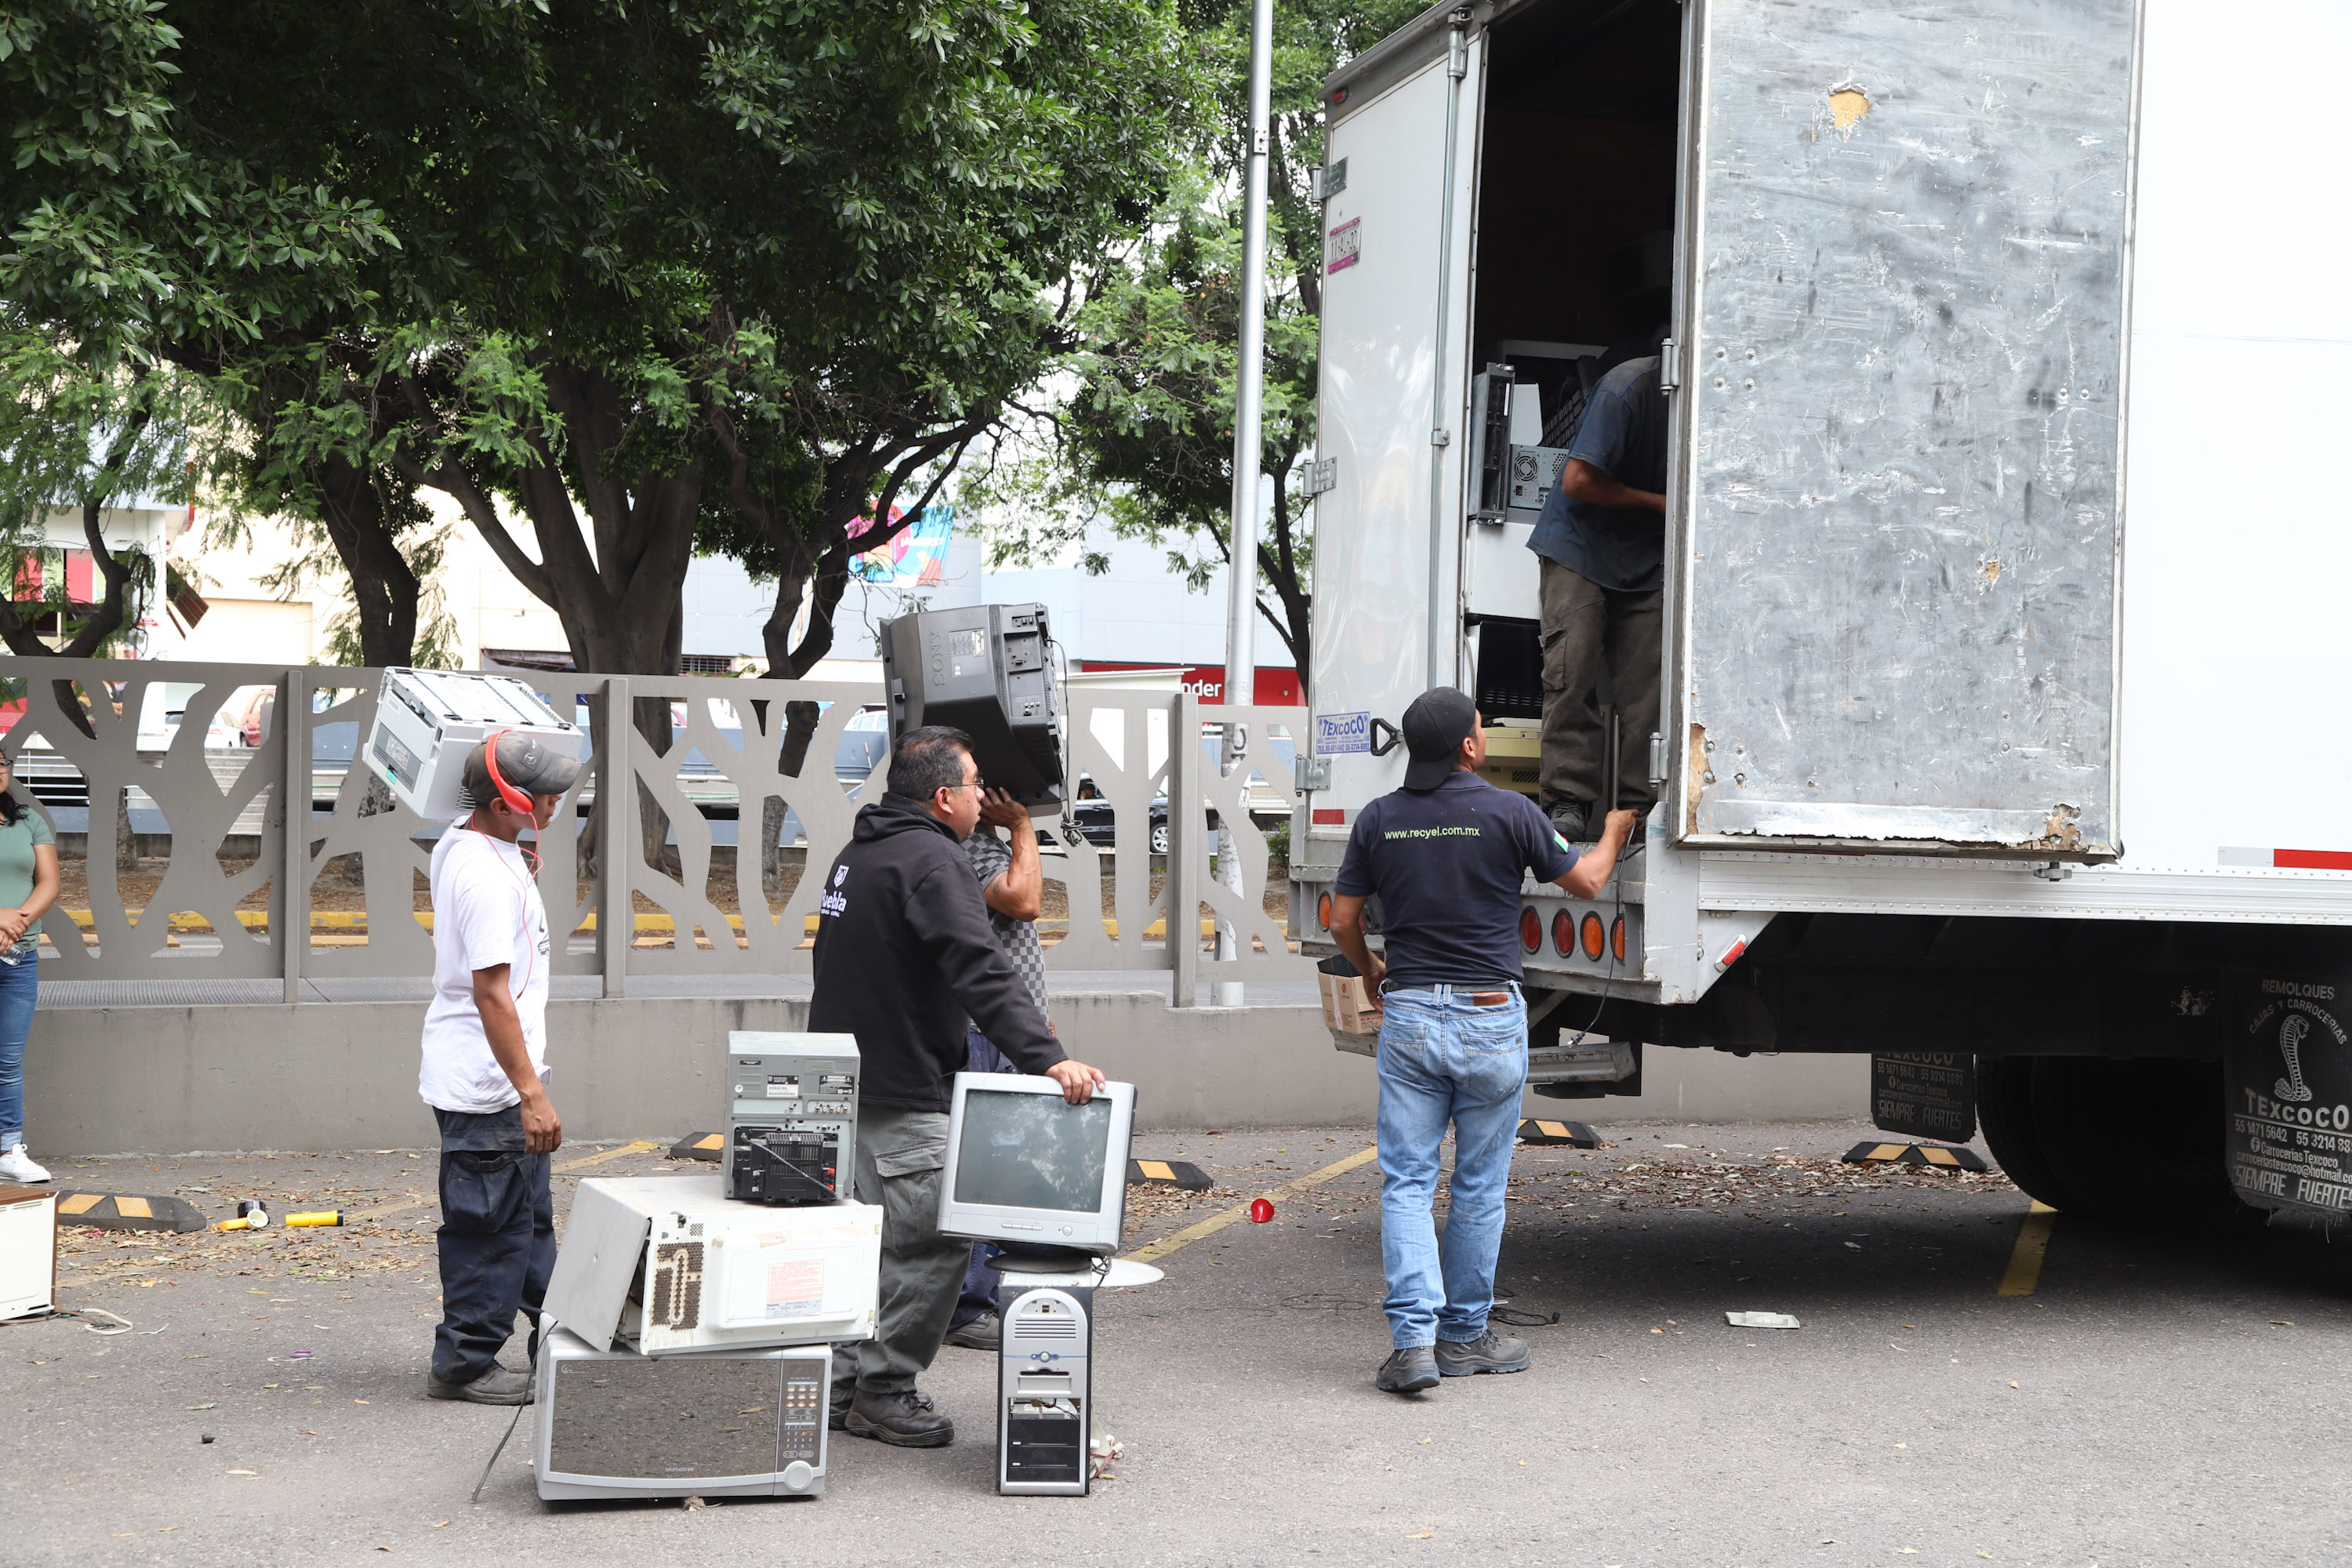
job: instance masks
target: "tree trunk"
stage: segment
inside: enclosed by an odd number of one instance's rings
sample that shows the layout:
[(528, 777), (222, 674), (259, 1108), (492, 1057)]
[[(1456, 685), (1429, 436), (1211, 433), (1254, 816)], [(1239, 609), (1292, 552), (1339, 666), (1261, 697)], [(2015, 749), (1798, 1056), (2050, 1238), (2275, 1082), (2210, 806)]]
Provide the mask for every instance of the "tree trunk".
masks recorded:
[(338, 455), (328, 457), (318, 471), (320, 520), (349, 576), (356, 613), (362, 663), (371, 667), (406, 666), (413, 658), (421, 585), (386, 521), (375, 473)]

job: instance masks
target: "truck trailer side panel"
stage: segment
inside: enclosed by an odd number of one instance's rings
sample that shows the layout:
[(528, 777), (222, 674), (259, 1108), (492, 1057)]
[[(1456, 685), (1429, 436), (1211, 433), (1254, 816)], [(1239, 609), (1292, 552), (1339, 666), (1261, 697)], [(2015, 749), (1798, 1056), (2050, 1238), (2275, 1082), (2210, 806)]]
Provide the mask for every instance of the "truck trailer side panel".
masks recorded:
[(1807, 841), (1951, 845), (2095, 859), (2115, 855), (2113, 706), (2136, 16), (2132, 0), (2052, 6), (2038, 0), (1960, 0), (1930, 7), (1707, 0), (1699, 15), (1692, 202), (1676, 411), (1684, 441), (1678, 837), (1707, 846)]

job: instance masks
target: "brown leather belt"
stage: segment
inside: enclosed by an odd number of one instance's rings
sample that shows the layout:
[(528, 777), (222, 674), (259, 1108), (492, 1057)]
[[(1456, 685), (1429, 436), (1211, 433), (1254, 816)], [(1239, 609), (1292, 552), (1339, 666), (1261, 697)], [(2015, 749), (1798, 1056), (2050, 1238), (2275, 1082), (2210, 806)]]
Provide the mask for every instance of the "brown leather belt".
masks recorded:
[[(1457, 987), (1454, 992), (1455, 995), (1467, 997), (1471, 1004), (1477, 1006), (1495, 1006), (1506, 1005), (1513, 999), (1510, 992), (1502, 991), (1464, 992)], [(1427, 991), (1433, 988), (1425, 986), (1396, 986), (1383, 985), (1383, 992), (1397, 991)]]

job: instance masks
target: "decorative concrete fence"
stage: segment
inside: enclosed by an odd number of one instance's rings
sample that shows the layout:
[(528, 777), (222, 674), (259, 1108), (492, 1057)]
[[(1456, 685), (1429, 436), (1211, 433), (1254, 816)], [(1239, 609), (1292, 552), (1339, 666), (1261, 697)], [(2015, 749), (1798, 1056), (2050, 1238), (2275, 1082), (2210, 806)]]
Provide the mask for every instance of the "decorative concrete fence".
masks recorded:
[[(429, 977), (431, 913), (415, 909), (437, 825), (402, 807), (360, 761), (382, 674), (368, 668), (0, 658), (0, 749), (25, 766), (18, 796), (86, 818), (87, 907), (50, 920), (43, 977), (57, 980), (283, 979), (287, 1002), (302, 1001), (304, 979)], [(851, 683), (509, 671), (530, 680), (560, 713), (579, 713), (594, 744), (579, 783), (540, 844), (541, 892), (558, 931), (553, 973), (600, 976), (604, 996), (625, 996), (630, 975), (746, 976), (806, 973), (823, 870), (848, 837), (856, 808), (882, 793), (885, 768), (843, 780), (835, 764), (852, 718), (882, 700), (880, 688)], [(1112, 816), (1117, 841), (1108, 850), (1045, 820), (1046, 880), (1065, 889), (1070, 918), (1046, 957), (1058, 971), (1171, 971), (1176, 1005), (1191, 1005), (1198, 982), (1298, 980), (1312, 973), (1264, 908), (1269, 848), (1249, 804), (1296, 800), (1289, 741), (1307, 732), (1304, 709), (1202, 707), (1189, 694), (1074, 690), (1066, 718), (1066, 771), (1087, 777)], [(254, 745), (222, 744), (207, 716), (253, 687), (275, 693)], [(1203, 719), (1242, 727), (1245, 750), (1230, 769), (1202, 741)], [(152, 725), (158, 683), (196, 687), (168, 734)], [(787, 746), (789, 713), (820, 710), (804, 746)], [(1213, 822), (1231, 834), (1232, 863), (1213, 879)], [(1207, 921), (1229, 934), (1216, 957), (1195, 934)], [(1165, 796), (1165, 856), (1154, 852), (1154, 800)], [(738, 854), (733, 900), (714, 893), (730, 858)], [(317, 911), (321, 888), (361, 910)], [(761, 841), (787, 831), (795, 841), (760, 854)], [(153, 889), (154, 862), (136, 856), (168, 849)]]

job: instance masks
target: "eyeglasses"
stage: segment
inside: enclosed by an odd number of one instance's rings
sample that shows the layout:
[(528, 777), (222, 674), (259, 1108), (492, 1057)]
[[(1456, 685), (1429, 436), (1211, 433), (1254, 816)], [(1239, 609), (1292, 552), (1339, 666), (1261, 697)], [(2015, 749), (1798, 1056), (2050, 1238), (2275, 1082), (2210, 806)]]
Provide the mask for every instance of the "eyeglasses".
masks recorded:
[(963, 784), (941, 787), (959, 789), (971, 789), (983, 793), (989, 788), (984, 779), (976, 778)]

